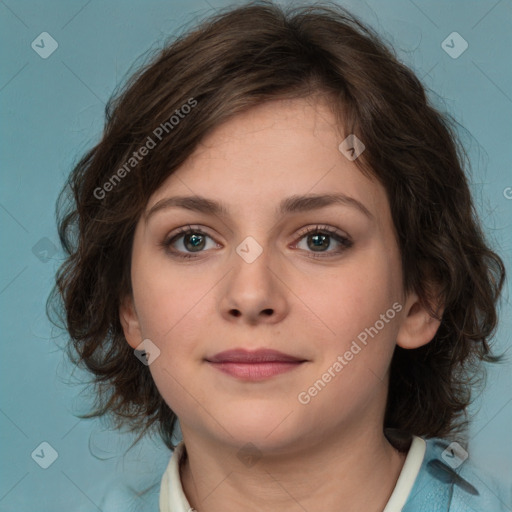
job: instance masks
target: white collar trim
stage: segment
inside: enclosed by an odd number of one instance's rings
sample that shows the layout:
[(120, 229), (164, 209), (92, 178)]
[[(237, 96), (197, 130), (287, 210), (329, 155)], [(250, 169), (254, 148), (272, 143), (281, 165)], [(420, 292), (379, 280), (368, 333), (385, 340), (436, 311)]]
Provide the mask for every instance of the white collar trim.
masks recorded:
[(426, 450), (426, 444), (425, 440), (417, 436), (413, 436), (412, 442), (402, 469), (392, 494), (383, 512), (400, 512), (405, 504), (413, 487), (423, 462)]
[(160, 512), (190, 512), (194, 509), (190, 505), (184, 493), (180, 476), (180, 461), (185, 452), (185, 446), (182, 440), (175, 448), (162, 478), (159, 499), (159, 506)]

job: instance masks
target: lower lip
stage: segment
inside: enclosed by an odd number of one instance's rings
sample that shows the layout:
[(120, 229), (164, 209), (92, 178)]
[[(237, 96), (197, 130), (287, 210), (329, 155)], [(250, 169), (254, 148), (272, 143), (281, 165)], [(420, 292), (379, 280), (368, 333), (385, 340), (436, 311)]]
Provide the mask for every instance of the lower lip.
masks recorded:
[(290, 371), (300, 366), (301, 362), (274, 362), (252, 363), (238, 363), (230, 362), (216, 363), (208, 362), (213, 366), (224, 373), (243, 380), (254, 381), (262, 380), (276, 375)]

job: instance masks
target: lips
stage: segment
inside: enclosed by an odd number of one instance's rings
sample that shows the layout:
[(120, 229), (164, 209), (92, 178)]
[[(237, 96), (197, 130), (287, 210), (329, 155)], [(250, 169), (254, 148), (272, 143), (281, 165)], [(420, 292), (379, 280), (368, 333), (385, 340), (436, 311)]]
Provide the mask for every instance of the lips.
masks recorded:
[(301, 367), (306, 360), (274, 350), (268, 349), (262, 349), (254, 351), (249, 351), (242, 349), (235, 349), (222, 352), (206, 360), (213, 368), (241, 381), (263, 381), (275, 376), (289, 372), (297, 368)]
[(234, 349), (221, 352), (206, 360), (213, 363), (237, 363), (246, 364), (269, 363), (273, 362), (294, 363), (304, 362), (306, 360), (271, 349), (261, 349), (254, 351), (248, 351), (244, 349)]

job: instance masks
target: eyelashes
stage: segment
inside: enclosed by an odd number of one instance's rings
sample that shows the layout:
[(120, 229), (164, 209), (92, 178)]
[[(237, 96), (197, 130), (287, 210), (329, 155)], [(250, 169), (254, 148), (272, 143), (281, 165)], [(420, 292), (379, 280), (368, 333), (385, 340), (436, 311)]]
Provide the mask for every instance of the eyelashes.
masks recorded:
[[(309, 254), (309, 257), (327, 259), (327, 258), (340, 255), (348, 249), (353, 246), (352, 240), (334, 228), (327, 226), (316, 225), (303, 229), (298, 235), (298, 239), (293, 245), (295, 248), (304, 238), (307, 242), (312, 241), (312, 244), (307, 244), (308, 248), (315, 247), (322, 249), (322, 243), (326, 247), (325, 250), (316, 251), (305, 249), (298, 249)], [(214, 242), (213, 247), (219, 247), (219, 244), (213, 241), (212, 237), (202, 230), (189, 225), (178, 229), (177, 231), (164, 239), (159, 245), (165, 249), (166, 253), (175, 258), (182, 259), (195, 259), (205, 252), (206, 240), (209, 239)], [(175, 246), (180, 239), (186, 251), (177, 250)], [(336, 250), (328, 250), (332, 247), (331, 238), (339, 245)], [(199, 249), (191, 252), (186, 252), (188, 244), (191, 249)]]
[[(299, 238), (299, 242), (309, 237), (313, 237), (314, 243), (313, 247), (320, 247), (316, 245), (318, 242), (322, 243), (332, 238), (339, 244), (339, 248), (335, 251), (311, 251), (311, 257), (322, 258), (339, 255), (347, 249), (352, 247), (353, 243), (347, 236), (343, 235), (337, 230), (328, 226), (321, 226), (317, 225), (316, 227), (310, 227), (298, 233)], [(329, 241), (326, 248), (330, 248), (331, 244)], [(329, 256), (323, 256), (323, 254), (327, 254)]]
[[(193, 228), (190, 226), (178, 229), (177, 233), (165, 239), (161, 245), (164, 247), (171, 256), (184, 259), (197, 258), (196, 254), (190, 253), (183, 253), (173, 248), (174, 245), (179, 238), (190, 237), (188, 240), (193, 240), (193, 243), (196, 247), (201, 245), (200, 237), (212, 238), (206, 233), (198, 228)], [(202, 252), (204, 251), (196, 251), (196, 253)]]

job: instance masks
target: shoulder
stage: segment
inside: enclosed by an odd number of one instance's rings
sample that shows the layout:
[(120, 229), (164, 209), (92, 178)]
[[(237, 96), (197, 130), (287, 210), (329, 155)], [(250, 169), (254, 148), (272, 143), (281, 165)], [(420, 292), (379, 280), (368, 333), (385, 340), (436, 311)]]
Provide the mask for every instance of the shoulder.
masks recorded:
[(475, 467), (469, 459), (467, 452), (457, 443), (438, 438), (426, 439), (426, 450), (423, 462), (406, 504), (402, 510), (406, 512), (504, 512), (512, 510), (511, 498), (503, 488), (480, 468)]
[(154, 512), (159, 510), (159, 494), (158, 481), (152, 485), (143, 489), (135, 489), (120, 480), (118, 480), (110, 485), (107, 491), (104, 495), (99, 505), (98, 509), (104, 512)]

